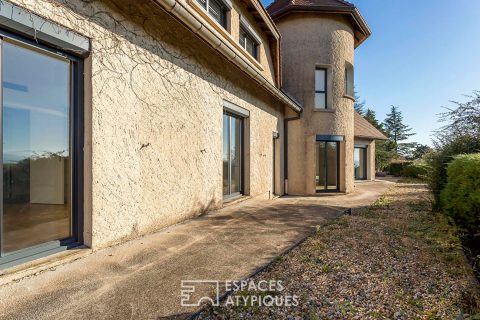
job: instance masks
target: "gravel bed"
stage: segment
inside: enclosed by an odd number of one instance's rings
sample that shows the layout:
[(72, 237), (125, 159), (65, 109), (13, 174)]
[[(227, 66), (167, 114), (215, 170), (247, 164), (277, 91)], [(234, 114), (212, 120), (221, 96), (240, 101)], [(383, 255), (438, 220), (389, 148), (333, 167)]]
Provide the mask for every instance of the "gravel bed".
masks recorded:
[(294, 295), (298, 297), (298, 306), (280, 307), (253, 306), (245, 305), (210, 307), (200, 315), (199, 319), (412, 319), (480, 319), (480, 303), (479, 286), (464, 255), (454, 227), (443, 215), (431, 212), (431, 199), (425, 185), (417, 183), (397, 183), (371, 207), (339, 218), (322, 227), (318, 227), (315, 234), (285, 256), (280, 257), (267, 269), (250, 279), (257, 283), (261, 280), (281, 281), (284, 290), (274, 292), (248, 291), (236, 292), (232, 295), (259, 296), (269, 294), (273, 296)]

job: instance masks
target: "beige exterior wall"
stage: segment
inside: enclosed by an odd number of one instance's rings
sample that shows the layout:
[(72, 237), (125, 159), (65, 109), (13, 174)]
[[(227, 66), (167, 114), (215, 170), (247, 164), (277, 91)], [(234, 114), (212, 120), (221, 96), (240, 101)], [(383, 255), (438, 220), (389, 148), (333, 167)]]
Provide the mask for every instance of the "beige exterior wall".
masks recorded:
[[(316, 13), (291, 13), (275, 21), (280, 31), (282, 38), (281, 46), (283, 87), (304, 106), (304, 111), (300, 120), (290, 122), (288, 129), (289, 160), (288, 165), (288, 194), (315, 194), (315, 146), (316, 134), (341, 135), (345, 136), (345, 141), (340, 144), (340, 192), (352, 192), (354, 187), (353, 168), (354, 128), (353, 99), (344, 96), (345, 92), (344, 74), (346, 62), (353, 65), (354, 55), (354, 40), (352, 28), (348, 21), (339, 16)], [(328, 110), (314, 110), (314, 72), (317, 67), (327, 68), (327, 100)]]
[(90, 38), (93, 51), (85, 63), (85, 132), (85, 241), (87, 245), (97, 248), (129, 239), (181, 221), (222, 205), (222, 133), (223, 101), (227, 100), (249, 111), (251, 116), (246, 121), (247, 132), (246, 151), (246, 189), (249, 195), (267, 197), (272, 190), (273, 170), (273, 131), (279, 132), (280, 138), (277, 144), (277, 189), (281, 193), (283, 146), (283, 107), (253, 81), (162, 10), (146, 0), (134, 1), (88, 2), (76, 0), (55, 1), (45, 0), (13, 0), (14, 3)]
[[(262, 29), (258, 25), (255, 21), (252, 15), (246, 8), (244, 3), (240, 1), (232, 1), (232, 8), (227, 15), (227, 29), (224, 28), (207, 14), (206, 10), (200, 6), (196, 0), (179, 0), (194, 9), (203, 20), (210, 25), (228, 41), (236, 47), (246, 57), (253, 67), (257, 69), (266, 79), (272, 83), (275, 83), (274, 63), (270, 48), (270, 40)], [(245, 19), (260, 38), (261, 38), (262, 42), (259, 46), (258, 53), (258, 60), (256, 60), (246, 51), (239, 45), (240, 27), (240, 19), (241, 15)]]
[(367, 180), (375, 180), (375, 140), (368, 139), (362, 138), (355, 138), (355, 144), (362, 145), (367, 145)]

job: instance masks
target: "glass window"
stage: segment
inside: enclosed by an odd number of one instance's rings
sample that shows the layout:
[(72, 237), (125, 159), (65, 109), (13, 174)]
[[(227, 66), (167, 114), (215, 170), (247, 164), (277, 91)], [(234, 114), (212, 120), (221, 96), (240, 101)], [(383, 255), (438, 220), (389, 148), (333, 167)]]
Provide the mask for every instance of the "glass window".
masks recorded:
[(258, 49), (259, 43), (255, 40), (253, 36), (251, 36), (242, 26), (240, 29), (240, 35), (239, 42), (242, 47), (256, 59), (258, 60)]
[(316, 109), (326, 109), (327, 107), (327, 70), (325, 69), (316, 69), (315, 72), (315, 94), (314, 105)]
[(351, 97), (354, 97), (354, 72), (353, 67), (350, 63), (346, 63), (345, 72), (345, 95), (347, 95)]
[(243, 119), (225, 112), (223, 118), (223, 195), (226, 196), (241, 194), (242, 190), (243, 160)]
[(71, 167), (72, 161), (71, 128), (71, 64), (70, 60), (19, 42), (4, 40), (2, 44), (3, 106), (3, 208), (2, 249), (3, 253), (8, 253), (53, 240), (61, 240), (72, 236), (71, 197), (72, 178)]
[(226, 28), (227, 23), (226, 15), (228, 10), (224, 4), (219, 1), (215, 0), (197, 0), (197, 1), (204, 9), (208, 11), (209, 15), (225, 28)]

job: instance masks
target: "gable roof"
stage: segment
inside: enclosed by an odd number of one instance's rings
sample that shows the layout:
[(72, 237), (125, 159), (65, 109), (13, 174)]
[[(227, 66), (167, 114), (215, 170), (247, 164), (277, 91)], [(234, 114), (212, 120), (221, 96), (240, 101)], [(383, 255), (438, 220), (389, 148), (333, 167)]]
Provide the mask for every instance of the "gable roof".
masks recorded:
[(343, 0), (276, 0), (267, 7), (267, 11), (274, 20), (274, 21), (292, 12), (318, 12), (336, 14), (342, 14), (348, 17), (353, 26), (355, 38), (355, 47), (357, 47), (371, 35), (371, 31), (366, 22), (355, 5)]
[(356, 137), (372, 139), (383, 140), (387, 140), (388, 138), (376, 128), (368, 121), (355, 111), (354, 112), (354, 136)]

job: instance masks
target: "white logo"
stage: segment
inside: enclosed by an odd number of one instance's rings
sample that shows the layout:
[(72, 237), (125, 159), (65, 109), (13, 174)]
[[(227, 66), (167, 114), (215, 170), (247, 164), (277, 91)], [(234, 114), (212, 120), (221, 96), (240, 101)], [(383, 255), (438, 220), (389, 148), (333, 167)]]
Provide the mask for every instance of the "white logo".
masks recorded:
[[(181, 280), (181, 306), (186, 307), (199, 307), (203, 302), (207, 302), (214, 306), (219, 306), (219, 296), (220, 286), (218, 280)], [(195, 293), (197, 288), (202, 287), (214, 287), (216, 297), (212, 298), (208, 296), (204, 296), (196, 297)]]

